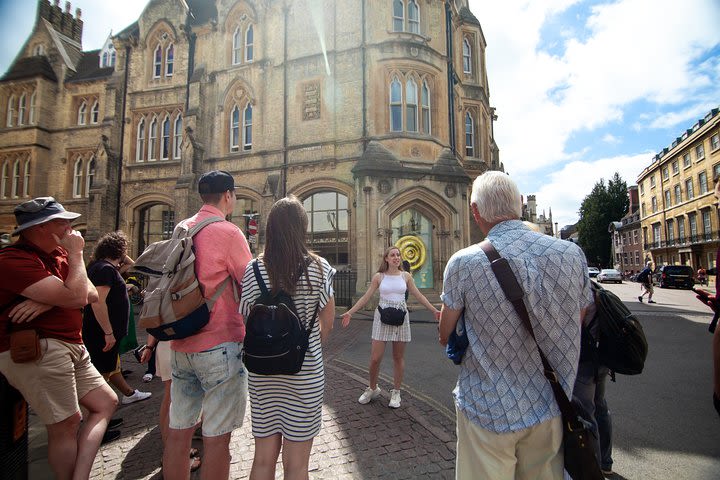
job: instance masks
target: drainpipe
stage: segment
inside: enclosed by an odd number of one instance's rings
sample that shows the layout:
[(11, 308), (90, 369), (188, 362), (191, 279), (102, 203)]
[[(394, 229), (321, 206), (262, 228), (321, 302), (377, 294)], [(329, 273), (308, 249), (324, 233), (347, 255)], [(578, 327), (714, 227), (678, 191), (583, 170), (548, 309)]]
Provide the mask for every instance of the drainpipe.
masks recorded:
[(455, 137), (456, 133), (455, 128), (454, 99), (454, 80), (455, 76), (454, 71), (453, 52), (452, 14), (450, 4), (447, 0), (445, 3), (446, 23), (447, 67), (448, 97), (448, 110), (449, 136), (450, 148), (453, 154), (457, 154)]
[(366, 0), (361, 1), (361, 19), (362, 31), (361, 35), (362, 65), (362, 113), (363, 147), (363, 152), (367, 147), (368, 140), (367, 123), (367, 59), (366, 30)]
[(190, 16), (188, 16), (186, 28), (186, 32), (188, 35), (188, 68), (186, 84), (186, 90), (185, 113), (189, 110), (190, 82), (191, 77), (194, 71), (194, 59), (196, 39), (196, 34), (192, 32), (189, 24)]
[(129, 73), (131, 50), (131, 46), (126, 46), (125, 51), (126, 55), (125, 60), (125, 67), (123, 87), (122, 114), (120, 137), (119, 160), (118, 164), (117, 187), (116, 201), (115, 224), (115, 230), (119, 230), (120, 226), (120, 215), (121, 203), (122, 183), (123, 165), (124, 145), (124, 141), (127, 98)]
[(283, 83), (284, 87), (283, 98), (283, 153), (282, 196), (287, 196), (288, 153), (287, 151), (288, 139), (288, 122), (287, 118), (288, 106), (288, 77), (287, 73), (288, 51), (287, 47), (288, 41), (288, 20), (289, 8), (287, 0), (284, 7), (284, 30), (283, 53)]

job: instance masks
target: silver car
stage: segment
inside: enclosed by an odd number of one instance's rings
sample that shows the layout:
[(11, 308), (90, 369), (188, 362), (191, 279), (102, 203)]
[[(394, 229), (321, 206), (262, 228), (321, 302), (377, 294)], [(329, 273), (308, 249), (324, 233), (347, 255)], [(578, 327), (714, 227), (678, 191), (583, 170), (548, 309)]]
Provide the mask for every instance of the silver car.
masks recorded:
[(597, 282), (602, 283), (609, 282), (622, 283), (622, 275), (618, 270), (614, 269), (602, 269), (597, 276)]

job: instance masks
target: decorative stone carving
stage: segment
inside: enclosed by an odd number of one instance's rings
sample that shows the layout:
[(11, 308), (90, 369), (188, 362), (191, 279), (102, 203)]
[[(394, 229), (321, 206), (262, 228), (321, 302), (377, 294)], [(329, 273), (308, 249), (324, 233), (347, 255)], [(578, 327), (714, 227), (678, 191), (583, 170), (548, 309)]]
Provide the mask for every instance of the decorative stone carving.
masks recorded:
[(451, 184), (447, 184), (445, 188), (445, 194), (447, 198), (453, 198), (456, 196), (457, 192), (455, 185)]
[(378, 191), (383, 194), (387, 194), (390, 193), (391, 189), (391, 185), (389, 181), (385, 180), (380, 180), (378, 183)]
[(311, 82), (308, 82), (303, 85), (303, 121), (312, 120), (320, 119), (321, 109), (321, 98), (320, 81), (315, 81)]

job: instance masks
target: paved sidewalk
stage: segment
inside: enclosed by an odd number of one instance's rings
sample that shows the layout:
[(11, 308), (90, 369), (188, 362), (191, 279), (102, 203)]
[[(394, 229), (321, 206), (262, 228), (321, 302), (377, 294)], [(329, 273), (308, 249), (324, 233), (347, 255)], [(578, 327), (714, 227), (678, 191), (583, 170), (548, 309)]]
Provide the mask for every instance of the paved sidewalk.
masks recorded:
[[(310, 460), (310, 479), (353, 479), (454, 478), (455, 440), (455, 424), (448, 414), (424, 397), (403, 392), (401, 409), (387, 408), (390, 385), (381, 378), (382, 397), (366, 405), (357, 404), (357, 398), (367, 384), (367, 371), (339, 358), (345, 346), (355, 341), (367, 328), (366, 321), (359, 318), (344, 330), (337, 319), (329, 342), (325, 347), (326, 369), (326, 386), (322, 428), (314, 443)], [(162, 395), (162, 383), (158, 378), (147, 384), (140, 381), (145, 369), (129, 353), (123, 356), (123, 368), (131, 370), (127, 383), (139, 389), (153, 392), (153, 398), (135, 404), (119, 407), (115, 416), (124, 418), (121, 438), (101, 448), (92, 470), (91, 479), (120, 478), (124, 479), (161, 478), (160, 463), (162, 448), (157, 416)], [(247, 478), (251, 467), (254, 447), (251, 432), (248, 406), (244, 426), (233, 433), (231, 441), (231, 479)], [(46, 438), (44, 429), (35, 418), (31, 430), (31, 449), (30, 479), (52, 479), (47, 462)], [(278, 462), (277, 478), (282, 478), (282, 464)], [(202, 441), (194, 440), (192, 445), (202, 450)], [(198, 470), (191, 478), (199, 478)]]

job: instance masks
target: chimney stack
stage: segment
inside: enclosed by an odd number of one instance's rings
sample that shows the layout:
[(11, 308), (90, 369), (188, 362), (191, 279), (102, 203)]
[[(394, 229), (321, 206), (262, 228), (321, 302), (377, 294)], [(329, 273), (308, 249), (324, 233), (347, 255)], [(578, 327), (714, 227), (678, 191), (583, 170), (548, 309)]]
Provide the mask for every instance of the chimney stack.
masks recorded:
[(81, 8), (76, 8), (74, 18), (71, 12), (72, 7), (71, 2), (66, 1), (64, 12), (60, 7), (60, 0), (54, 0), (54, 6), (50, 5), (49, 0), (38, 0), (38, 11), (37, 20), (44, 19), (48, 21), (56, 31), (66, 36), (79, 43), (82, 43), (82, 37), (83, 23), (81, 19)]

